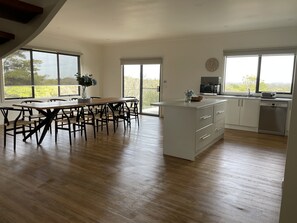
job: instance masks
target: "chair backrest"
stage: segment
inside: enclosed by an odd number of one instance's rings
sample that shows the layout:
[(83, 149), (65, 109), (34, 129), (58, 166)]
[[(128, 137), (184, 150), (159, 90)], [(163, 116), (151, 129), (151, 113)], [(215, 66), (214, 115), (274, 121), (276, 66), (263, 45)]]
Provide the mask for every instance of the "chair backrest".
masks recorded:
[[(27, 99), (29, 100), (24, 100), (20, 103), (24, 104), (37, 103), (41, 103), (44, 101), (32, 99)], [(23, 108), (23, 115), (25, 115), (25, 110), (29, 112), (30, 115), (33, 115), (33, 109), (31, 108)]]
[(29, 100), (24, 100), (20, 103), (27, 103), (25, 104), (32, 103), (41, 103), (44, 101), (39, 100), (27, 99)]
[(50, 102), (61, 101), (68, 101), (66, 99), (56, 98), (55, 99), (51, 99), (47, 100)]
[(19, 112), (18, 113), (18, 114), (14, 120), (15, 121), (19, 120), (21, 116), (23, 113), (23, 109), (19, 109), (11, 107), (0, 107), (0, 110), (4, 118), (4, 124), (9, 125), (10, 120), (9, 119), (9, 111)]
[(138, 113), (138, 105), (139, 101), (136, 97), (132, 96), (127, 96), (123, 98), (133, 98), (136, 100), (129, 102), (126, 103), (130, 105), (128, 106), (132, 111), (136, 112), (137, 111)]

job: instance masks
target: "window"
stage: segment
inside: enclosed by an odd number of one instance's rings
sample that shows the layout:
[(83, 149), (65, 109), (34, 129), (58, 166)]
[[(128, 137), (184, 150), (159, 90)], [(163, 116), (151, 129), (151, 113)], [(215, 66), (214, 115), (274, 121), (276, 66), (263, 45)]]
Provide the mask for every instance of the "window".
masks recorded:
[(245, 55), (232, 55), (232, 52), (225, 56), (225, 93), (247, 93), (249, 89), (251, 93), (271, 92), (275, 92), (279, 94), (291, 94), (294, 74), (294, 68), (296, 53), (270, 53), (256, 53)]
[(21, 49), (3, 59), (2, 58), (4, 81), (4, 93), (5, 99), (36, 98), (54, 97), (63, 96), (70, 96), (79, 95), (79, 86), (74, 75), (79, 72), (80, 63), (79, 62), (80, 57), (77, 55), (73, 55), (57, 53), (23, 49)]

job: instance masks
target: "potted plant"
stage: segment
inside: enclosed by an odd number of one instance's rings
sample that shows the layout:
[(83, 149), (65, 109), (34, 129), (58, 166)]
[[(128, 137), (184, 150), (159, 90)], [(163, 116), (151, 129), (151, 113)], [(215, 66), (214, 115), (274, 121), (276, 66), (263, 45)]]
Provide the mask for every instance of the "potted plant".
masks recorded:
[(76, 79), (79, 85), (81, 85), (82, 93), (82, 99), (87, 99), (86, 90), (86, 88), (90, 86), (98, 84), (97, 83), (97, 82), (92, 76), (92, 74), (88, 74), (82, 75), (79, 73), (78, 73), (74, 76), (76, 76)]

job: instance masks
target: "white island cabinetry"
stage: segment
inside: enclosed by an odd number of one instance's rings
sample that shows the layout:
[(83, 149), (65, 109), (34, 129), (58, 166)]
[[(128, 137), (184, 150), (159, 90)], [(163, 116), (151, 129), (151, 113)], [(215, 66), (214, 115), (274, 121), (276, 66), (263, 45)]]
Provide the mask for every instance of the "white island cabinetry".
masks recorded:
[(195, 160), (195, 157), (210, 146), (223, 137), (224, 133), (225, 105), (225, 100), (213, 99), (206, 99), (199, 102), (194, 102), (188, 103), (181, 101), (155, 103), (152, 105), (163, 106), (164, 122), (164, 154), (190, 160)]

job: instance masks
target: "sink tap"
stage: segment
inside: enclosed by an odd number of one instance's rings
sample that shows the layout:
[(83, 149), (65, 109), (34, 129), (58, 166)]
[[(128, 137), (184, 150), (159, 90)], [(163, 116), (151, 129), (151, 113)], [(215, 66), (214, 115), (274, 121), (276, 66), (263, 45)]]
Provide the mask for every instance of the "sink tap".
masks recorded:
[(248, 90), (248, 92), (247, 96), (250, 97), (251, 95), (250, 88), (246, 89)]

